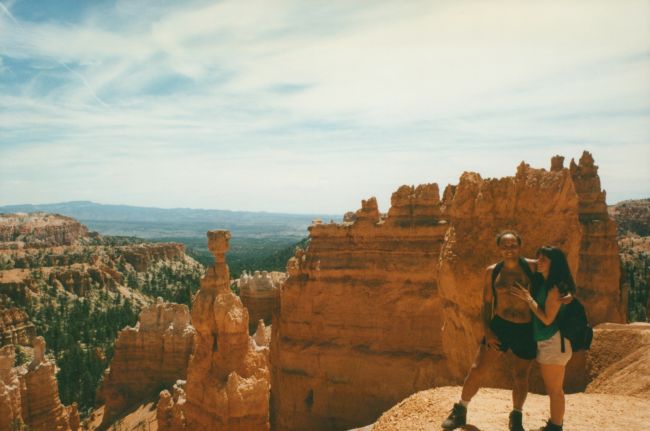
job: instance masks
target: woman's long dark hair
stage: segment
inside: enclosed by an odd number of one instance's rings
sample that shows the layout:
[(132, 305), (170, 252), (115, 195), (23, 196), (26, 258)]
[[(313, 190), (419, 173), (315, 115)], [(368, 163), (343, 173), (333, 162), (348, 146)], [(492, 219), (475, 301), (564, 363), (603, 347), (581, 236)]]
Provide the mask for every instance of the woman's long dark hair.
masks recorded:
[(547, 280), (547, 286), (557, 286), (561, 294), (571, 293), (575, 293), (576, 289), (575, 283), (573, 278), (564, 252), (559, 248), (551, 246), (542, 246), (537, 251), (537, 256), (543, 255), (549, 259), (551, 263)]

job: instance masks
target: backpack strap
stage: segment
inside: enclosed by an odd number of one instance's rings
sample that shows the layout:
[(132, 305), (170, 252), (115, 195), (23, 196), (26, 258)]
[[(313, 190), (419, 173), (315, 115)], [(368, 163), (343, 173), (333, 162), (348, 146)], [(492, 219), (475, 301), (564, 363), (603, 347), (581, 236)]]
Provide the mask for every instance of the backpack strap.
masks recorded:
[(561, 340), (561, 352), (564, 353), (565, 353), (565, 340), (564, 336), (563, 336), (561, 331), (558, 332), (560, 332)]
[(534, 280), (534, 275), (526, 259), (522, 257), (519, 257), (518, 261), (520, 266), (525, 274), (529, 279), (531, 283), (531, 287)]
[(498, 275), (501, 271), (504, 265), (504, 261), (499, 261), (495, 266), (492, 271), (491, 278), (492, 283), (491, 284), (493, 296), (492, 305), (492, 316), (494, 316), (497, 304), (497, 299), (495, 286), (495, 282)]

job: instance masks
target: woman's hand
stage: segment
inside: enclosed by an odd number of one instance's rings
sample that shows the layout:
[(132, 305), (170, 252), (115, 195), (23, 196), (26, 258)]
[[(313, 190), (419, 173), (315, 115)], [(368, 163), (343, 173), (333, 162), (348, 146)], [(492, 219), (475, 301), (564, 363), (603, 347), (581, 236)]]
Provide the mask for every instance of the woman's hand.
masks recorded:
[(510, 294), (528, 303), (532, 303), (533, 299), (529, 290), (519, 282), (515, 282), (515, 285), (510, 288)]

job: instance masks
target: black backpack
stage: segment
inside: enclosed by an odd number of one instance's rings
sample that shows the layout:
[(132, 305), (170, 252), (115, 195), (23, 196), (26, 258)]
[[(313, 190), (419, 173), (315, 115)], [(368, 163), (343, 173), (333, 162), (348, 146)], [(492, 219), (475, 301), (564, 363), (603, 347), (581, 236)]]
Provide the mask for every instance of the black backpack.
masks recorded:
[(589, 324), (583, 304), (578, 299), (574, 297), (573, 301), (562, 308), (558, 315), (557, 320), (561, 336), (561, 351), (565, 353), (565, 339), (569, 340), (573, 351), (585, 350), (589, 350), (593, 339), (593, 329)]

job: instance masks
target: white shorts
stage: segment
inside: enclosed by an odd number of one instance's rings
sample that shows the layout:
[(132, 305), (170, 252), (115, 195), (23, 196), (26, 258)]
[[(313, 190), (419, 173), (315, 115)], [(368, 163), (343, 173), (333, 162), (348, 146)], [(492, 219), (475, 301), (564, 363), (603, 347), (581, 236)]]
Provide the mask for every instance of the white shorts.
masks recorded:
[(561, 347), (561, 340), (560, 331), (557, 331), (552, 337), (546, 340), (540, 341), (537, 342), (537, 360), (540, 364), (555, 365), (566, 365), (571, 358), (572, 354), (572, 350), (571, 345), (568, 339), (565, 339), (565, 352), (562, 354)]

